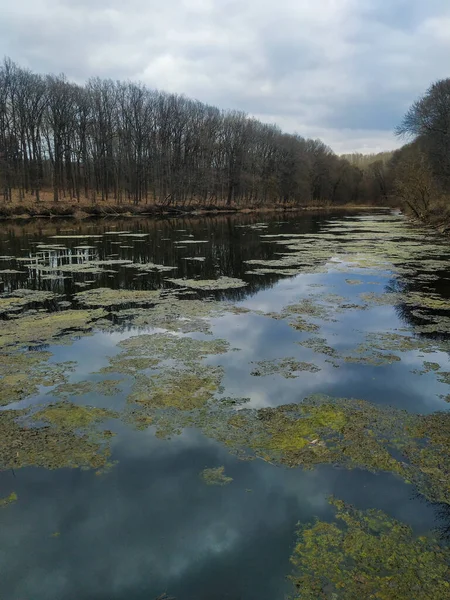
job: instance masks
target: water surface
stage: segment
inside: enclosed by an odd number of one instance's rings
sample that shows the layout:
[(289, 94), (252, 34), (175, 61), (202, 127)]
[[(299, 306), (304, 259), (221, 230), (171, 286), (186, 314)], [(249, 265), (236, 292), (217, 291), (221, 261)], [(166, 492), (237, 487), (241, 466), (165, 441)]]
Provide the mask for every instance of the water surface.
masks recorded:
[[(372, 462), (342, 448), (330, 459), (319, 460), (315, 447), (327, 444), (326, 437), (300, 433), (314, 456), (309, 463), (297, 448), (294, 434), (286, 441), (277, 430), (269, 429), (273, 442), (263, 442), (265, 415), (274, 420), (280, 413), (263, 411), (314, 399), (320, 411), (327, 398), (361, 400), (393, 412), (390, 419), (430, 416), (448, 409), (449, 246), (446, 240), (410, 226), (399, 215), (381, 211), (366, 213), (194, 217), (174, 219), (126, 219), (78, 222), (48, 221), (3, 224), (0, 236), (0, 301), (3, 323), (0, 340), (4, 366), (1, 400), (4, 421), (14, 409), (21, 428), (1, 455), (0, 498), (15, 492), (17, 499), (0, 509), (1, 596), (13, 599), (153, 599), (164, 593), (181, 600), (281, 600), (294, 591), (287, 577), (299, 522), (333, 522), (335, 515), (328, 499), (333, 495), (360, 510), (376, 508), (410, 526), (416, 535), (446, 530), (446, 493), (425, 479), (426, 467), (406, 476), (410, 459), (384, 435), (379, 448), (387, 447), (396, 463)], [(208, 485), (202, 471), (220, 467), (233, 480), (225, 485)], [(235, 287), (196, 289), (189, 281), (219, 280), (231, 277)], [(90, 289), (114, 289), (106, 304), (91, 302)], [(65, 326), (41, 319), (87, 314), (84, 326), (70, 318)], [(194, 339), (194, 345), (167, 350), (174, 339)], [(122, 295), (128, 291), (149, 292), (165, 289), (161, 297)], [(49, 430), (51, 436), (38, 443), (29, 433)], [(49, 406), (68, 408), (68, 413), (39, 413)], [(104, 380), (114, 379), (113, 391), (100, 386)], [(133, 369), (124, 366), (123, 358), (136, 360)], [(73, 407), (90, 407), (71, 418)], [(39, 364), (18, 362), (34, 356)], [(13, 379), (22, 370), (27, 382)], [(144, 340), (129, 350), (129, 340)], [(412, 340), (406, 348), (398, 338)], [(95, 408), (112, 412), (92, 413)]]

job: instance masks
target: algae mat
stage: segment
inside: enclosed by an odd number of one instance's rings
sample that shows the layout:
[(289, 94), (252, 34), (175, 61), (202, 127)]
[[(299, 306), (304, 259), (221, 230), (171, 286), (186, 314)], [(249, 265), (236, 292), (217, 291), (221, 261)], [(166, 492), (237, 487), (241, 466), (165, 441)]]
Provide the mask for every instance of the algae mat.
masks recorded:
[(448, 536), (450, 515), (449, 306), (447, 273), (450, 262), (449, 241), (386, 210), (375, 213), (313, 214), (277, 218), (238, 216), (157, 220), (127, 219), (99, 222), (7, 225), (0, 235), (0, 432), (0, 542), (5, 565), (2, 589), (5, 596), (41, 599), (142, 596), (149, 598), (216, 597), (219, 588), (224, 596), (273, 600), (289, 598), (447, 598), (449, 593)]

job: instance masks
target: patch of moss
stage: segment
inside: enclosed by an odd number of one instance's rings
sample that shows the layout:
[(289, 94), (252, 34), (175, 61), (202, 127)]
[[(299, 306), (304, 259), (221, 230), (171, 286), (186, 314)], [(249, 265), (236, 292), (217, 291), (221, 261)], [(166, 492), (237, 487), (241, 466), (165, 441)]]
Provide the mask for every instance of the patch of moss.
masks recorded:
[(48, 387), (65, 382), (68, 373), (74, 369), (72, 363), (49, 363), (52, 354), (44, 351), (22, 352), (0, 353), (0, 405), (6, 405), (13, 402), (17, 402), (38, 392), (40, 386)]
[(12, 293), (0, 296), (0, 315), (4, 315), (13, 312), (21, 311), (28, 306), (35, 304), (39, 304), (56, 299), (57, 295), (53, 292), (41, 291), (37, 290), (19, 289)]
[(230, 484), (233, 480), (232, 478), (225, 475), (224, 472), (224, 466), (213, 468), (205, 468), (200, 474), (200, 476), (204, 482), (208, 485), (223, 486)]
[(68, 427), (60, 428), (53, 424), (43, 427), (19, 423), (19, 418), (23, 419), (26, 415), (24, 411), (4, 411), (0, 420), (0, 467), (4, 469), (16, 469), (29, 466), (38, 466), (51, 469), (67, 467), (72, 468), (77, 468), (81, 467), (99, 469), (107, 464), (110, 451), (107, 442), (109, 437), (100, 432), (75, 433)]
[(330, 500), (336, 511), (336, 523), (318, 521), (301, 526), (297, 532), (298, 538), (291, 560), (295, 571), (290, 577), (297, 591), (294, 597), (302, 600), (371, 598), (381, 600), (446, 600), (450, 592), (449, 569), (450, 551), (433, 536), (416, 536), (410, 527), (377, 510), (360, 511), (335, 498)]
[(253, 362), (251, 363), (256, 366), (250, 374), (254, 376), (265, 376), (278, 374), (286, 378), (295, 378), (299, 375), (295, 373), (306, 372), (315, 373), (321, 370), (319, 366), (309, 363), (298, 361), (292, 357), (290, 358), (277, 359)]
[(128, 305), (149, 305), (159, 301), (161, 293), (160, 290), (116, 290), (109, 288), (97, 288), (76, 293), (75, 298), (82, 306), (89, 307), (110, 307)]
[(8, 496), (4, 498), (0, 498), (0, 508), (5, 507), (17, 501), (18, 499), (18, 495), (14, 492), (10, 492), (12, 493)]
[(217, 367), (204, 367), (200, 369), (187, 371), (175, 369), (167, 369), (156, 375), (149, 377), (142, 375), (137, 375), (132, 392), (128, 397), (128, 402), (139, 404), (151, 409), (172, 407), (180, 410), (187, 411), (204, 406), (221, 389), (220, 384), (223, 374), (223, 370)]
[(133, 263), (130, 261), (131, 264), (126, 264), (127, 268), (132, 268), (138, 271), (143, 272), (166, 272), (175, 270), (179, 267), (174, 266), (157, 264), (149, 262), (150, 263)]
[(328, 346), (326, 338), (318, 338), (314, 337), (297, 343), (302, 346), (311, 350), (317, 353), (324, 354), (331, 357), (338, 357), (337, 351), (329, 346)]
[(79, 429), (85, 429), (96, 423), (100, 422), (108, 418), (112, 418), (117, 417), (117, 413), (104, 409), (78, 405), (66, 402), (59, 403), (50, 405), (33, 415), (33, 419), (50, 423), (61, 429), (68, 429), (72, 431)]
[(120, 391), (119, 385), (121, 380), (113, 379), (105, 379), (101, 381), (86, 380), (77, 382), (65, 382), (59, 385), (48, 394), (52, 396), (64, 398), (69, 398), (73, 396), (77, 396), (89, 394), (94, 394), (108, 396), (116, 396)]
[(83, 310), (67, 310), (53, 313), (40, 313), (29, 315), (24, 315), (20, 318), (4, 322), (0, 331), (0, 348), (14, 345), (23, 347), (53, 343), (64, 343), (68, 336), (87, 334), (91, 331), (95, 321), (105, 314), (102, 310), (93, 311)]
[(248, 285), (248, 283), (236, 278), (226, 277), (220, 277), (216, 280), (172, 279), (165, 280), (177, 286), (190, 288), (198, 290), (205, 290), (209, 291), (216, 290), (222, 290), (242, 288)]

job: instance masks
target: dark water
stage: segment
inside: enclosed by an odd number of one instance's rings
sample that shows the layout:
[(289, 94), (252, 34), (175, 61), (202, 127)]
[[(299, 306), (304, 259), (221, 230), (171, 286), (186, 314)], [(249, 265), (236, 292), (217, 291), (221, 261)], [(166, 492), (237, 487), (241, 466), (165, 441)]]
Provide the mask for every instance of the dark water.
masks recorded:
[[(241, 460), (193, 426), (166, 440), (155, 437), (152, 426), (141, 432), (121, 421), (109, 425), (118, 435), (112, 439), (112, 459), (118, 463), (101, 478), (93, 470), (28, 468), (0, 472), (0, 497), (15, 491), (19, 500), (0, 511), (0, 597), (9, 600), (105, 599), (152, 600), (164, 592), (180, 600), (281, 600), (291, 591), (287, 579), (297, 523), (334, 518), (327, 499), (331, 494), (361, 509), (378, 508), (412, 526), (419, 533), (447, 526), (438, 508), (419, 495), (413, 487), (392, 474), (326, 465), (310, 470), (278, 466), (259, 460)], [(141, 289), (173, 288), (167, 277), (214, 279), (222, 275), (243, 279), (249, 284), (243, 288), (212, 293), (216, 298), (233, 301), (252, 310), (245, 314), (229, 314), (213, 319), (213, 336), (227, 340), (237, 351), (208, 358), (209, 363), (225, 367), (224, 396), (250, 397), (249, 407), (260, 408), (298, 402), (313, 393), (366, 400), (424, 414), (449, 408), (441, 397), (448, 389), (433, 373), (418, 376), (410, 371), (421, 366), (424, 358), (410, 352), (404, 361), (384, 366), (346, 364), (337, 369), (322, 356), (295, 343), (309, 336), (294, 330), (283, 320), (268, 319), (257, 311), (274, 312), (314, 291), (345, 296), (350, 303), (360, 293), (381, 292), (393, 284), (390, 271), (354, 275), (363, 282), (357, 286), (347, 285), (348, 273), (331, 270), (319, 273), (302, 273), (292, 277), (246, 274), (251, 268), (242, 261), (255, 258), (272, 259), (283, 250), (274, 243), (261, 243), (261, 234), (319, 233), (323, 224), (343, 217), (335, 214), (309, 214), (293, 217), (227, 216), (166, 220), (125, 220), (76, 223), (70, 222), (41, 222), (1, 225), (0, 255), (15, 257), (0, 261), (0, 268), (24, 271), (0, 275), (4, 293), (23, 288), (55, 291), (75, 307), (74, 293), (90, 288)], [(321, 335), (342, 351), (357, 342), (362, 332), (413, 327), (415, 317), (396, 305), (375, 305), (364, 311), (346, 312), (322, 324)], [(95, 260), (120, 259), (176, 266), (176, 273), (142, 274), (119, 265), (106, 267), (116, 272), (97, 275), (76, 273), (63, 279), (42, 280), (33, 267), (14, 258), (35, 256), (37, 243), (61, 243), (66, 249), (50, 251), (46, 259), (50, 265), (81, 261), (83, 252)], [(49, 346), (56, 361), (75, 360), (78, 364), (71, 380), (81, 381), (106, 364), (118, 341), (137, 333), (125, 323), (113, 330), (102, 331), (64, 346)], [(290, 379), (278, 376), (252, 377), (250, 362), (287, 356), (321, 365), (321, 371)], [(199, 476), (203, 468), (222, 465), (234, 481), (225, 487), (206, 486)], [(86, 396), (71, 401), (120, 410), (125, 404), (126, 391), (114, 398)], [(438, 281), (414, 286), (429, 285), (444, 298), (450, 296), (450, 289), (442, 274)], [(26, 399), (13, 407), (54, 400), (45, 389), (41, 395)], [(149, 236), (122, 238), (109, 232), (115, 229)], [(53, 239), (54, 235), (100, 235), (89, 239)], [(205, 244), (174, 245), (174, 240), (208, 240)], [(441, 368), (450, 372), (448, 356), (440, 353)], [(205, 257), (204, 262), (184, 260), (193, 257)], [(81, 245), (91, 245), (92, 249), (75, 249)]]

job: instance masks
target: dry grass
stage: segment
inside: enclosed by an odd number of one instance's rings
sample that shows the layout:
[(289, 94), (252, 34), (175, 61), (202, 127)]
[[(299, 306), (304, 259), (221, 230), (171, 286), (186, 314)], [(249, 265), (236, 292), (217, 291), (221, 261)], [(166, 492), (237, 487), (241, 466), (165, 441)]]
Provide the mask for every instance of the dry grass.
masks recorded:
[(275, 203), (263, 206), (255, 202), (228, 205), (225, 200), (211, 200), (205, 203), (199, 199), (195, 199), (185, 204), (169, 203), (156, 199), (143, 200), (139, 205), (128, 201), (119, 203), (112, 198), (103, 201), (100, 195), (90, 194), (90, 198), (81, 197), (79, 201), (69, 195), (60, 198), (58, 202), (54, 203), (52, 190), (41, 190), (40, 195), (40, 201), (37, 203), (35, 196), (30, 194), (21, 195), (18, 190), (14, 190), (10, 201), (0, 200), (0, 219), (15, 218), (48, 217), (63, 217), (84, 218), (88, 217), (121, 216), (188, 213), (194, 212), (198, 214), (230, 211), (247, 213), (256, 212), (341, 209), (365, 209), (374, 207), (353, 205), (333, 206), (322, 204), (318, 206), (297, 205), (292, 203), (285, 204)]

